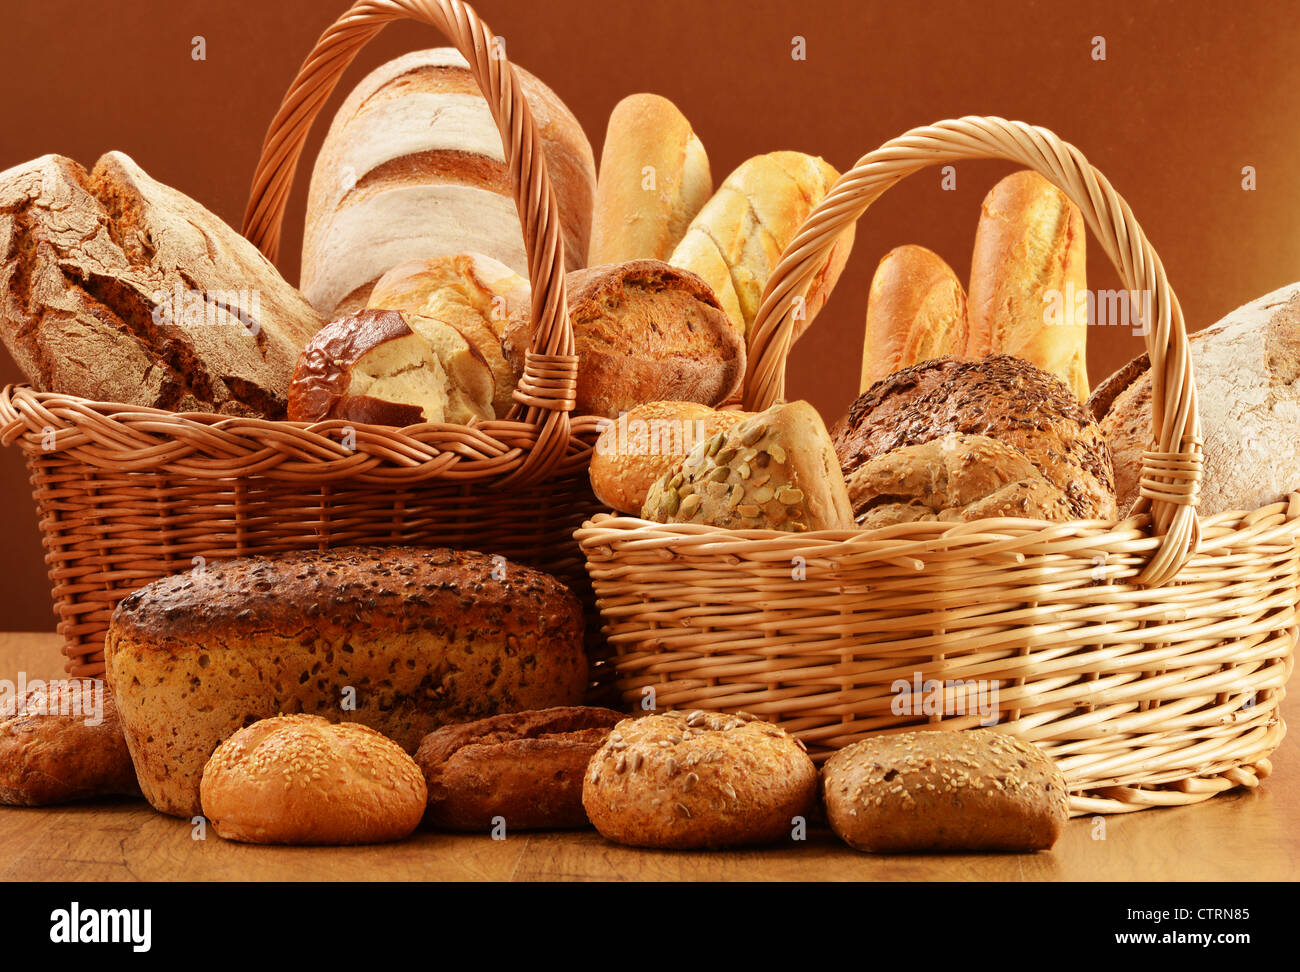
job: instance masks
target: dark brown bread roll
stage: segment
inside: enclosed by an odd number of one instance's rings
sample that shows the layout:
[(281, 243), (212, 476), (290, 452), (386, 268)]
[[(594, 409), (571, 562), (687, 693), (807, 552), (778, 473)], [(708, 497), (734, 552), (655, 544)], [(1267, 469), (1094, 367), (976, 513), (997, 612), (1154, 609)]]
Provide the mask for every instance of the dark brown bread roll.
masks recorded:
[(426, 823), (449, 830), (488, 831), (499, 816), (509, 830), (582, 828), (590, 825), (582, 804), (583, 775), (591, 758), (604, 742), (611, 728), (627, 716), (606, 708), (575, 706), (507, 714), (442, 728), (424, 737), (415, 757), (429, 787)]
[(16, 705), (13, 713), (0, 713), (0, 784), (0, 805), (38, 806), (114, 795), (141, 796), (114, 699), (102, 680), (68, 679), (35, 684)]
[[(577, 413), (615, 417), (641, 403), (664, 400), (695, 402), (712, 406), (726, 401), (738, 388), (745, 371), (745, 340), (733, 327), (708, 284), (696, 274), (656, 260), (642, 259), (621, 264), (592, 267), (567, 274), (567, 294), (577, 353), (580, 359), (576, 399)], [(530, 322), (523, 316), (509, 322), (502, 343), (515, 370), (522, 370), (531, 334)]]
[(673, 711), (618, 723), (592, 761), (584, 780), (583, 803), (590, 820), (605, 838), (628, 845), (663, 848), (715, 848), (773, 842), (791, 836), (795, 816), (807, 818), (816, 804), (817, 770), (800, 742), (776, 726), (744, 716), (700, 711)]
[(123, 599), (112, 617), (105, 644), (106, 665), (145, 797), (162, 812), (185, 816), (199, 812), (199, 781), (203, 766), (217, 744), (242, 726), (282, 713), (306, 712), (371, 726), (413, 753), (426, 734), (443, 725), (505, 712), (581, 703), (588, 680), (581, 605), (569, 590), (548, 574), (472, 552), (434, 549), (364, 547), (223, 561), (154, 582)]
[(203, 812), (223, 839), (250, 843), (338, 845), (398, 841), (414, 831), (422, 817), (426, 793), (425, 781), (413, 760), (397, 744), (368, 727), (354, 723), (333, 724), (318, 716), (297, 714), (264, 719), (235, 733), (218, 747), (204, 767), (201, 786)]
[(1031, 851), (1051, 848), (1068, 818), (1069, 800), (1064, 777), (1052, 761), (1037, 747), (994, 729), (959, 731), (917, 731), (871, 737), (838, 751), (824, 764), (822, 790), (828, 821), (839, 837), (858, 850), (876, 852), (945, 851)]
[(976, 361), (959, 361), (949, 358), (934, 359), (906, 368), (876, 383), (854, 402), (848, 413), (832, 430), (832, 438), (847, 480), (865, 463), (897, 448), (922, 444), (951, 433), (986, 435), (1023, 453), (1064, 496), (1073, 519), (1116, 519), (1113, 467), (1104, 435), (1091, 415), (1058, 378), (1021, 359), (995, 353)]

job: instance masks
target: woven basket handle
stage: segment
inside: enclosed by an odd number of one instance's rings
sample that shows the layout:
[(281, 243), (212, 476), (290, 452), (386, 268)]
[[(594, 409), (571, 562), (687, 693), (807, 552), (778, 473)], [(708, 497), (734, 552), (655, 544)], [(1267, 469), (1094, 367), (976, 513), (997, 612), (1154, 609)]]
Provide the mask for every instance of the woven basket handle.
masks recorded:
[(751, 333), (744, 405), (747, 410), (762, 410), (784, 397), (785, 368), (794, 330), (794, 311), (840, 232), (856, 221), (881, 194), (908, 175), (930, 165), (969, 159), (1001, 158), (1035, 170), (1061, 189), (1076, 205), (1131, 292), (1151, 293), (1151, 320), (1144, 322), (1152, 379), (1152, 426), (1157, 449), (1144, 452), (1139, 511), (1151, 510), (1153, 531), (1162, 541), (1137, 580), (1154, 586), (1169, 581), (1194, 553), (1199, 542), (1199, 523), (1195, 511), (1201, 474), (1201, 442), (1196, 393), (1183, 315), (1160, 262), (1126, 203), (1076, 148), (1043, 128), (997, 118), (972, 116), (912, 130), (860, 159), (837, 183), (808, 217), (770, 277)]
[(323, 33), (297, 74), (268, 130), (254, 176), (242, 231), (272, 262), (277, 258), (283, 217), (300, 156), (312, 124), (358, 51), (389, 22), (406, 18), (429, 24), (439, 29), (465, 57), (500, 131), (527, 252), (532, 293), (530, 350), (515, 395), (514, 419), (524, 406), (523, 421), (545, 430), (525, 465), (543, 463), (568, 441), (567, 413), (573, 409), (578, 375), (573, 336), (567, 310), (564, 257), (559, 211), (535, 123), (515, 73), (485, 23), (461, 0), (359, 0)]

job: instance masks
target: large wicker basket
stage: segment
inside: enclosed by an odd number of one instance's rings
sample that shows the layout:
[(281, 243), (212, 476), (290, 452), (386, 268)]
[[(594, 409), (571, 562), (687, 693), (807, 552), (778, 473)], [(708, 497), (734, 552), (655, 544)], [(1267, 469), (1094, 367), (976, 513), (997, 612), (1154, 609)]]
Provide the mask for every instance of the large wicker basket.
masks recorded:
[(475, 12), (458, 0), (362, 0), (322, 35), (291, 86), (267, 134), (253, 184), (243, 232), (274, 260), (284, 211), (308, 129), (357, 51), (388, 22), (407, 17), (438, 27), (465, 56), (499, 127), (523, 228), (532, 285), (532, 344), (508, 417), (467, 427), (429, 423), (400, 429), (334, 421), (314, 425), (163, 411), (8, 386), (0, 396), (0, 442), (20, 445), (29, 467), (69, 672), (92, 675), (103, 671), (102, 641), (114, 607), (126, 594), (152, 580), (208, 560), (251, 554), (366, 543), (448, 545), (493, 552), (547, 570), (583, 589), (588, 584), (572, 531), (598, 507), (585, 476), (599, 420), (572, 416), (578, 364), (567, 309), (559, 216), (536, 127), (515, 74)]
[(1196, 518), (1201, 449), (1195, 390), (1182, 314), (1158, 259), (1125, 203), (1077, 150), (1043, 129), (994, 118), (966, 118), (908, 132), (858, 161), (811, 214), (769, 281), (751, 340), (745, 408), (762, 409), (783, 397), (785, 360), (792, 341), (794, 308), (839, 231), (850, 225), (890, 186), (923, 166), (977, 158), (1004, 158), (1038, 171), (1070, 195), (1131, 291), (1147, 291), (1153, 298), (1147, 341), (1152, 363), (1154, 432), (1160, 446), (1144, 456), (1142, 498), (1135, 516), (1122, 522), (1045, 522), (1010, 519), (901, 525), (869, 531), (798, 534), (651, 523), (638, 518), (598, 515), (578, 531), (614, 655), (617, 688), (627, 703), (679, 708), (747, 710), (794, 731), (818, 757), (870, 734), (923, 725), (958, 730), (984, 722), (969, 687), (986, 693), (1001, 728), (1038, 743), (1058, 761), (1071, 785), (1073, 813), (1112, 812), (1195, 802), (1234, 786), (1257, 786), (1286, 730), (1278, 713), (1296, 642), (1298, 496), (1251, 512)]

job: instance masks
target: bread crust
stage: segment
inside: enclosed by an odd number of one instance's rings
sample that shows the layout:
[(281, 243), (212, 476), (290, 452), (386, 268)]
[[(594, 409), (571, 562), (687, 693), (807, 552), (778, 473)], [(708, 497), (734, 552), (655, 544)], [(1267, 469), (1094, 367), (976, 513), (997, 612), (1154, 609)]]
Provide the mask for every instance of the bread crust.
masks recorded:
[(465, 831), (488, 831), (499, 817), (508, 830), (565, 829), (590, 826), (582, 804), (582, 779), (591, 758), (607, 738), (611, 728), (627, 716), (605, 708), (575, 706), (507, 714), (438, 729), (424, 738), (415, 756), (428, 785), (427, 823), (438, 828)]
[[(667, 260), (692, 220), (713, 193), (712, 177), (705, 149), (684, 116), (671, 101), (656, 94), (639, 93), (622, 98), (610, 114), (600, 163), (587, 264), (594, 266), (644, 258)], [(653, 189), (646, 189), (647, 167), (654, 173)]]
[(147, 799), (162, 812), (185, 816), (197, 812), (201, 767), (219, 741), (246, 724), (282, 713), (306, 712), (369, 725), (413, 752), (423, 737), (441, 725), (511, 711), (581, 703), (588, 682), (582, 609), (575, 595), (548, 574), (477, 553), (440, 549), (362, 547), (228, 560), (159, 580), (124, 598), (113, 615), (105, 644), (107, 678), (115, 691), (126, 737)]
[(609, 840), (635, 846), (678, 849), (711, 848), (770, 843), (790, 836), (796, 817), (808, 817), (816, 803), (817, 770), (800, 742), (776, 726), (744, 716), (697, 711), (673, 711), (620, 722), (590, 763), (583, 785), (583, 804), (592, 823)]
[(425, 781), (414, 761), (397, 744), (367, 726), (351, 723), (334, 724), (319, 716), (296, 714), (265, 719), (243, 728), (221, 743), (203, 768), (201, 788), (202, 811), (220, 837), (248, 843), (342, 845), (386, 842), (403, 839), (416, 829), (423, 813), (426, 794)]
[[(1086, 352), (1087, 320), (1077, 318), (1074, 307), (1064, 306), (1068, 294), (1081, 295), (1086, 292), (1086, 230), (1081, 213), (1063, 192), (1034, 170), (1021, 170), (999, 181), (983, 200), (972, 259), (968, 311), (970, 341), (966, 357), (977, 357), (994, 352), (1019, 356), (1058, 376), (1081, 402), (1089, 395)], [(1061, 297), (1062, 321), (1047, 323), (1048, 299), (1053, 291)]]
[(1032, 851), (1051, 848), (1068, 820), (1069, 798), (1065, 780), (1056, 766), (1038, 747), (991, 728), (960, 731), (917, 731), (875, 736), (849, 746), (832, 755), (823, 768), (822, 791), (828, 822), (839, 837), (858, 850), (880, 853), (928, 851)]
[(858, 525), (865, 529), (925, 520), (964, 521), (996, 517), (1015, 517), (1061, 521), (1073, 518), (1064, 493), (1047, 480), (1023, 453), (986, 436), (952, 433), (926, 443), (892, 450), (859, 466), (846, 482)]
[(14, 715), (0, 722), (0, 805), (38, 806), (117, 795), (140, 797), (140, 791), (112, 694), (102, 682), (90, 679), (68, 679), (80, 694), (103, 691), (102, 723), (87, 726), (88, 713), (58, 714), (57, 693), (50, 693), (48, 683), (32, 689), (17, 704)]
[(931, 358), (965, 356), (968, 343), (966, 295), (963, 286), (947, 263), (935, 253), (921, 246), (907, 245), (891, 250), (880, 262), (872, 279), (867, 310), (859, 393), (897, 370)]
[(865, 463), (899, 447), (922, 444), (951, 433), (986, 435), (1022, 452), (1066, 498), (1073, 519), (1116, 519), (1114, 480), (1109, 451), (1101, 429), (1078, 399), (1054, 376), (1021, 359), (995, 354), (973, 361), (934, 359), (902, 370), (875, 384), (856, 400), (831, 433), (846, 479)]
[[(567, 275), (569, 309), (579, 363), (576, 409), (579, 414), (613, 417), (642, 403), (663, 400), (690, 401), (712, 406), (724, 401), (738, 389), (745, 373), (745, 344), (729, 323), (712, 290), (698, 275), (656, 260), (636, 260), (621, 264), (589, 268)], [(522, 370), (531, 336), (531, 322), (522, 317), (511, 320), (504, 339), (507, 356), (516, 370)]]

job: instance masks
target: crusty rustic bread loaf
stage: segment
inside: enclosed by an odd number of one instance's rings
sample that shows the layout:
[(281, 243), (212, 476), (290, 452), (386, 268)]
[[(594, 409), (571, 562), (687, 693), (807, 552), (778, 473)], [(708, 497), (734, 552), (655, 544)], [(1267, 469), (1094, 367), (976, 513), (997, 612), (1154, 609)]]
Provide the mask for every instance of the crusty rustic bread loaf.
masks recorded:
[[(738, 388), (745, 371), (745, 341), (729, 324), (709, 286), (695, 274), (649, 259), (570, 272), (567, 279), (569, 309), (579, 361), (576, 412), (613, 418), (643, 402), (662, 400), (692, 401), (712, 406), (722, 402)], [(531, 324), (526, 315), (510, 320), (503, 340), (508, 359), (521, 372), (531, 336)]]
[(493, 409), (495, 418), (503, 418), (514, 404), (512, 396), (520, 375), (505, 358), (501, 343), (508, 321), (513, 317), (529, 316), (531, 291), (528, 281), (498, 261), (481, 254), (460, 253), (407, 262), (391, 269), (379, 279), (369, 297), (368, 307), (397, 310), (450, 325), (471, 343), (490, 366), (495, 386)]
[(575, 706), (505, 714), (438, 729), (424, 738), (415, 756), (428, 786), (427, 824), (444, 829), (483, 832), (494, 828), (499, 818), (508, 833), (515, 830), (576, 828), (590, 826), (582, 804), (583, 777), (591, 758), (605, 741), (611, 728), (627, 716), (606, 708)]
[(494, 417), (495, 380), (489, 362), (457, 328), (441, 321), (396, 311), (367, 309), (348, 314), (326, 326), (309, 342), (296, 366), (290, 390), (289, 417), (292, 421), (315, 422), (330, 418), (399, 426), (423, 422), (445, 422), (465, 425)]
[(922, 444), (954, 432), (989, 436), (1022, 452), (1066, 498), (1073, 519), (1115, 519), (1116, 511), (1111, 460), (1104, 436), (1092, 416), (1059, 379), (1025, 361), (998, 353), (974, 361), (935, 359), (901, 370), (876, 384), (854, 402), (847, 415), (836, 424), (831, 434), (846, 478), (851, 478), (860, 465), (897, 448)]
[(15, 699), (13, 712), (0, 708), (0, 805), (36, 806), (116, 795), (141, 796), (114, 699), (102, 680), (73, 678), (33, 684), (22, 699)]
[(306, 342), (324, 321), (248, 241), (189, 197), (148, 177), (127, 155), (113, 151), (103, 156), (90, 173), (69, 159), (50, 154), (0, 173), (0, 337), (33, 387), (91, 399), (178, 410), (284, 418), (292, 368)]
[(1070, 507), (1063, 492), (1048, 480), (1022, 452), (986, 436), (952, 433), (922, 444), (897, 448), (857, 466), (846, 482), (858, 525), (864, 529), (925, 520), (966, 521), (992, 517), (1017, 517), (1052, 520), (1072, 520)]
[[(355, 87), (337, 111), (316, 161), (309, 190), (302, 260), (302, 292), (328, 317), (365, 307), (372, 285), (390, 268), (414, 259), (471, 251), (486, 254), (527, 277), (528, 263), (499, 131), (462, 55), (451, 47), (408, 53), (374, 70)], [(585, 265), (596, 179), (593, 151), (578, 121), (552, 90), (517, 64), (513, 65), (537, 128), (559, 209), (566, 266), (571, 271)]]
[[(783, 151), (752, 157), (730, 174), (693, 220), (669, 260), (670, 264), (699, 274), (715, 292), (722, 307), (739, 332), (746, 335), (757, 314), (764, 289), (781, 256), (810, 213), (838, 179), (839, 173), (823, 159), (798, 152)], [(810, 284), (800, 316), (796, 318), (794, 340), (804, 332), (826, 302), (849, 256), (855, 231), (851, 224), (839, 237)]]
[(935, 253), (921, 246), (907, 245), (892, 250), (881, 260), (872, 279), (867, 308), (859, 393), (896, 371), (928, 359), (948, 356), (960, 358), (965, 356), (968, 342), (966, 295), (963, 286), (947, 263)]
[(1068, 819), (1069, 801), (1065, 780), (1056, 765), (1036, 746), (991, 728), (960, 731), (916, 731), (870, 737), (836, 752), (824, 765), (822, 791), (828, 822), (841, 839), (859, 850), (884, 853), (920, 851), (1033, 851), (1052, 847)]
[(790, 838), (797, 817), (807, 817), (816, 805), (817, 771), (801, 742), (774, 725), (745, 716), (698, 711), (671, 711), (620, 722), (592, 759), (583, 785), (583, 804), (593, 825), (609, 840), (636, 846), (682, 849), (715, 848), (767, 843)]
[(1078, 302), (1086, 293), (1086, 228), (1080, 211), (1061, 190), (1035, 171), (1023, 170), (1001, 180), (983, 200), (972, 259), (968, 309), (969, 333), (968, 358), (996, 352), (1019, 356), (1058, 376), (1081, 402), (1089, 395), (1086, 349), (1088, 319)]
[(198, 812), (200, 773), (216, 745), (240, 727), (282, 713), (305, 712), (370, 725), (413, 753), (422, 738), (438, 726), (502, 712), (580, 703), (587, 683), (581, 607), (575, 595), (548, 574), (476, 553), (438, 549), (365, 547), (222, 561), (153, 582), (124, 599), (113, 614), (105, 645), (107, 677), (116, 694), (122, 722), (145, 796), (160, 811), (184, 816)]
[(717, 410), (692, 402), (656, 401), (637, 406), (613, 420), (597, 439), (589, 470), (592, 487), (596, 497), (616, 511), (639, 516), (651, 487), (663, 474), (674, 472), (697, 443), (738, 424), (751, 414), (737, 410)]
[(666, 472), (649, 488), (641, 515), (646, 519), (670, 523), (700, 523), (735, 529), (770, 529), (797, 532), (853, 528), (853, 512), (834, 448), (817, 411), (805, 401), (795, 401), (757, 413), (697, 444), (678, 469)]
[(369, 727), (355, 723), (334, 724), (319, 716), (298, 714), (263, 719), (238, 731), (220, 744), (204, 767), (201, 784), (202, 810), (223, 839), (250, 843), (335, 845), (375, 843), (400, 840), (416, 830), (424, 810), (427, 787), (417, 765), (401, 747)]
[(671, 101), (656, 94), (638, 93), (623, 98), (611, 112), (601, 156), (587, 263), (594, 266), (645, 258), (667, 260), (684, 235), (691, 221), (710, 198), (714, 186), (706, 152), (688, 121)]
[[(1198, 511), (1204, 517), (1229, 510), (1251, 510), (1284, 498), (1290, 492), (1300, 490), (1300, 284), (1291, 284), (1237, 309), (1212, 326), (1190, 336), (1193, 371), (1196, 379), (1204, 452)], [(1151, 432), (1151, 381), (1148, 357), (1144, 354), (1099, 386), (1088, 404), (1099, 417), (1115, 463), (1116, 490), (1120, 509), (1127, 512), (1139, 497), (1142, 451), (1157, 447)]]

